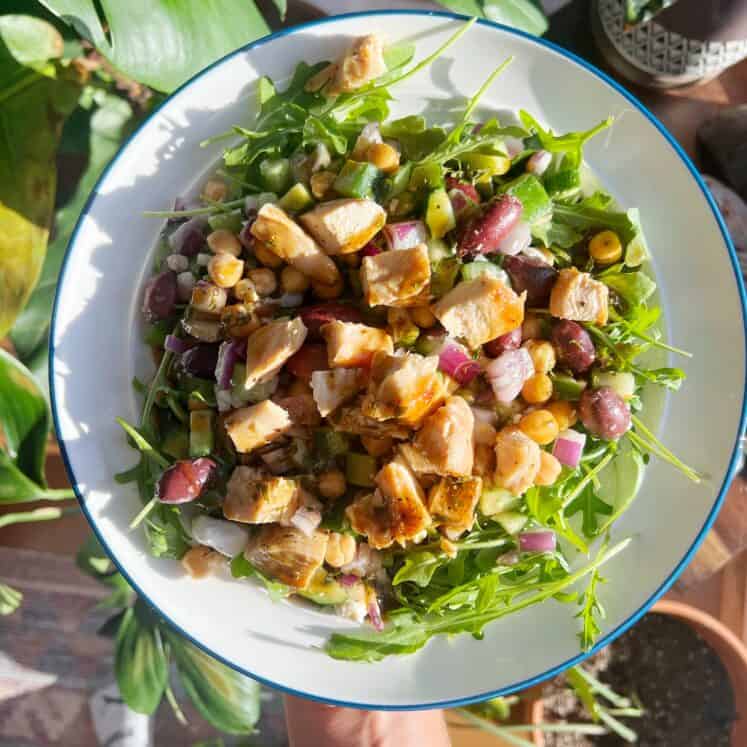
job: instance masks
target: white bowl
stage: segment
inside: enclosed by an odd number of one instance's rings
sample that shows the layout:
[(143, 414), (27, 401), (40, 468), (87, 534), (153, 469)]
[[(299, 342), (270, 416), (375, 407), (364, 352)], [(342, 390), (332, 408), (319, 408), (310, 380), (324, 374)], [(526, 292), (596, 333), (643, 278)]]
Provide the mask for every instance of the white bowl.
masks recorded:
[[(162, 222), (142, 216), (143, 210), (169, 207), (173, 197), (196, 183), (218, 159), (221, 145), (199, 149), (200, 140), (246, 121), (253, 108), (253, 85), (261, 73), (283, 82), (298, 62), (336, 57), (351, 36), (377, 31), (391, 41), (414, 40), (419, 58), (435, 49), (458, 27), (450, 14), (382, 11), (332, 18), (270, 36), (218, 61), (182, 87), (141, 126), (103, 174), (73, 236), (61, 274), (51, 339), (51, 388), (56, 428), (70, 477), (94, 531), (128, 580), (171, 624), (212, 655), (252, 677), (283, 690), (341, 704), (372, 708), (417, 708), (464, 703), (521, 688), (551, 676), (580, 660), (573, 607), (552, 601), (489, 625), (482, 642), (467, 636), (434, 640), (419, 654), (366, 664), (330, 660), (319, 648), (333, 630), (350, 629), (351, 623), (289, 603), (272, 603), (262, 588), (224, 578), (196, 581), (181, 575), (177, 562), (150, 558), (141, 532), (126, 529), (140, 505), (134, 489), (117, 485), (111, 476), (137, 459), (114, 420), (118, 415), (136, 423), (140, 407), (130, 385), (134, 375), (149, 377), (154, 369), (139, 338), (141, 286), (150, 272), (150, 256)], [(629, 93), (586, 63), (549, 43), (482, 21), (430, 69), (396, 88), (395, 116), (463, 102), (505, 56), (516, 58), (485, 96), (484, 107), (525, 108), (558, 131), (585, 129), (611, 113), (619, 117), (611, 132), (595, 138), (586, 151), (589, 164), (624, 206), (638, 205), (654, 258), (671, 341), (695, 354), (691, 360), (676, 361), (687, 370), (687, 382), (665, 407), (658, 432), (677, 455), (711, 477), (697, 486), (665, 464), (652, 462), (638, 500), (614, 528), (614, 537), (633, 536), (633, 544), (606, 567), (602, 598), (608, 610), (599, 647), (631, 625), (675, 580), (712, 524), (738, 462), (738, 448), (744, 428), (745, 348), (744, 291), (724, 225), (691, 163), (668, 133)]]

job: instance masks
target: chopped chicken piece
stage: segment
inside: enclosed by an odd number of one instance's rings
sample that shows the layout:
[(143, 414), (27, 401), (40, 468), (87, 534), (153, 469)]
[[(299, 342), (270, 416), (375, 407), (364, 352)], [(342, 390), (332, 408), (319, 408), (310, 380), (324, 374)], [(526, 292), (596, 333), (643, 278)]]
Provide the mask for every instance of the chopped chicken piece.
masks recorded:
[(227, 484), (227, 492), (222, 506), (224, 517), (232, 521), (250, 524), (263, 524), (289, 520), (298, 508), (300, 499), (299, 485), (296, 480), (280, 477), (271, 477), (256, 481), (250, 468), (238, 466), (234, 470)]
[(347, 509), (346, 513), (354, 530), (367, 536), (369, 545), (376, 549), (387, 548), (395, 542), (403, 545), (409, 540), (418, 541), (422, 538), (431, 522), (425, 503), (425, 495), (415, 476), (406, 464), (396, 460), (384, 466), (375, 477), (378, 488), (375, 492), (356, 499)]
[(469, 406), (462, 397), (452, 396), (434, 413), (428, 416), (411, 445), (403, 445), (403, 454), (416, 472), (434, 473), (445, 476), (468, 476), (472, 474), (474, 454), (474, 416)]
[(419, 306), (424, 304), (423, 293), (429, 286), (431, 273), (430, 262), (426, 244), (420, 244), (412, 248), (386, 252), (363, 258), (361, 270), (361, 281), (365, 299), (369, 306), (385, 305), (392, 307)]
[(418, 354), (390, 355), (386, 353), (377, 353), (373, 356), (368, 392), (362, 403), (363, 414), (378, 420), (385, 420), (396, 418), (402, 424), (415, 426), (427, 415), (432, 412), (445, 400), (449, 393), (446, 378), (438, 370), (439, 360), (437, 356), (424, 357)]
[(181, 564), (191, 577), (196, 579), (200, 579), (210, 575), (217, 570), (224, 561), (223, 556), (218, 552), (207, 546), (201, 545), (197, 545), (190, 548), (181, 559)]
[(475, 446), (475, 450), (473, 468), (473, 475), (482, 477), (490, 481), (492, 481), (496, 465), (496, 459), (494, 443), (490, 445), (477, 443)]
[(383, 55), (383, 46), (380, 38), (373, 33), (354, 40), (340, 61), (336, 65), (333, 79), (327, 93), (332, 96), (353, 91), (357, 89), (386, 72), (386, 66)]
[(247, 453), (276, 439), (290, 428), (292, 424), (291, 419), (287, 411), (270, 400), (266, 400), (257, 404), (236, 410), (228, 415), (225, 419), (225, 428), (236, 450), (241, 453)]
[(329, 255), (345, 254), (357, 251), (366, 245), (374, 235), (380, 231), (386, 221), (386, 211), (373, 200), (348, 198), (328, 201), (303, 214), (299, 219), (303, 225)]
[(428, 509), (435, 523), (441, 525), (450, 539), (455, 539), (464, 532), (470, 530), (474, 522), (475, 508), (480, 497), (482, 489), (482, 480), (479, 476), (463, 479), (447, 478), (442, 479), (430, 489), (428, 496)]
[(311, 394), (300, 394), (296, 395), (274, 398), (275, 403), (287, 410), (294, 426), (298, 426), (315, 427), (320, 425), (320, 416), (314, 399)]
[(355, 396), (362, 386), (362, 372), (358, 369), (348, 369), (340, 368), (335, 370), (314, 371), (311, 376), (311, 385), (313, 393), (313, 399), (320, 415), (324, 417)]
[(264, 244), (272, 252), (307, 276), (323, 284), (332, 285), (340, 280), (340, 274), (334, 262), (327, 256), (313, 239), (280, 208), (269, 202), (261, 208), (250, 230), (253, 236)]
[(525, 293), (519, 296), (496, 277), (488, 275), (482, 275), (474, 280), (461, 282), (438, 301), (433, 307), (433, 313), (453, 337), (461, 337), (473, 349), (521, 326), (524, 316)]
[(505, 428), (498, 433), (495, 446), (496, 462), (496, 470), (495, 477), (497, 486), (506, 489), (514, 495), (521, 495), (533, 484), (540, 467), (540, 449), (537, 443), (516, 428)]
[(328, 538), (328, 533), (316, 529), (309, 535), (292, 526), (271, 525), (263, 527), (243, 555), (262, 573), (292, 587), (302, 589), (306, 588), (316, 570), (321, 567), (324, 560)]
[(602, 325), (606, 324), (608, 317), (608, 305), (609, 291), (607, 286), (601, 282), (593, 279), (589, 273), (580, 272), (574, 267), (561, 270), (551, 292), (549, 307), (550, 313), (555, 317), (576, 321), (591, 322)]
[(326, 84), (330, 82), (337, 72), (338, 63), (330, 63), (306, 81), (304, 88), (307, 92), (312, 92), (314, 93), (322, 89)]
[(307, 335), (307, 330), (301, 318), (291, 320), (283, 319), (271, 322), (261, 327), (250, 335), (247, 340), (246, 370), (245, 389), (249, 390), (258, 384), (274, 376), (290, 357), (300, 349)]
[(330, 423), (336, 431), (374, 438), (388, 437), (395, 439), (406, 439), (411, 435), (411, 431), (404, 426), (399, 425), (394, 421), (381, 422), (367, 416), (361, 411), (361, 401), (350, 406), (343, 406), (329, 416)]
[(378, 351), (393, 353), (393, 341), (389, 334), (383, 330), (358, 323), (342, 322), (337, 320), (324, 325), (321, 329), (321, 333), (327, 343), (328, 360), (330, 367), (342, 367), (347, 368), (365, 366), (370, 364), (373, 354)]

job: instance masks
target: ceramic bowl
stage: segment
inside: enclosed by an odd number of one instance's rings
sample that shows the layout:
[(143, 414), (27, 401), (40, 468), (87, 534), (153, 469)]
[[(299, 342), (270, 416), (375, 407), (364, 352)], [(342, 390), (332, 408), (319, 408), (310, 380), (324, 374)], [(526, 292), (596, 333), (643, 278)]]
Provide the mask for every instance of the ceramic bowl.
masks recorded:
[[(436, 49), (458, 27), (456, 18), (443, 13), (381, 11), (326, 19), (267, 37), (218, 61), (179, 89), (139, 128), (104, 173), (82, 215), (65, 258), (55, 308), (51, 344), (51, 389), (56, 427), (71, 478), (91, 526), (129, 581), (170, 623), (213, 656), (269, 685), (325, 701), (370, 708), (416, 708), (463, 703), (526, 687), (580, 660), (573, 607), (552, 601), (489, 625), (482, 642), (469, 636), (434, 640), (420, 653), (371, 665), (331, 660), (320, 648), (332, 630), (350, 629), (352, 623), (290, 603), (273, 603), (262, 589), (224, 577), (195, 581), (183, 575), (177, 562), (149, 557), (142, 533), (126, 529), (140, 505), (133, 487), (116, 485), (111, 475), (133, 464), (136, 458), (115, 421), (116, 415), (137, 422), (140, 404), (130, 385), (134, 375), (147, 379), (153, 372), (151, 357), (141, 341), (140, 294), (151, 267), (151, 255), (162, 223), (143, 216), (143, 210), (169, 208), (174, 198), (199, 182), (220, 157), (220, 145), (198, 148), (201, 140), (251, 119), (257, 76), (266, 75), (279, 82), (287, 79), (297, 62), (336, 58), (352, 36), (378, 31), (390, 41), (412, 40), (420, 58)], [(664, 463), (651, 463), (637, 501), (614, 528), (614, 538), (633, 536), (633, 544), (606, 567), (602, 597), (607, 609), (600, 646), (632, 624), (674, 581), (712, 524), (736, 464), (744, 420), (745, 358), (744, 293), (726, 231), (693, 166), (660, 124), (627, 92), (585, 62), (548, 43), (487, 22), (478, 23), (432, 67), (398, 87), (392, 115), (459, 108), (494, 67), (509, 54), (516, 58), (483, 99), (483, 110), (526, 108), (557, 131), (582, 130), (613, 113), (619, 120), (612, 129), (588, 145), (587, 161), (623, 206), (639, 205), (660, 286), (670, 340), (693, 353), (692, 359), (676, 361), (689, 375), (680, 393), (662, 403), (658, 433), (675, 453), (709, 477), (694, 485)]]

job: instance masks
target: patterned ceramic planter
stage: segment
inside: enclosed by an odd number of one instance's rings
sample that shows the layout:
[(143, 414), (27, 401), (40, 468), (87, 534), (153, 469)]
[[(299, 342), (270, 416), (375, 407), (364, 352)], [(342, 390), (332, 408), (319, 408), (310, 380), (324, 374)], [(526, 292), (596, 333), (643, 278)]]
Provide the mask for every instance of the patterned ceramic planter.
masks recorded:
[[(739, 8), (739, 1), (719, 14), (714, 6), (730, 6), (726, 1), (711, 3), (706, 0), (696, 0), (701, 5), (689, 15), (676, 4), (653, 20), (633, 27), (627, 26), (625, 14), (626, 0), (594, 0), (592, 7), (592, 29), (595, 40), (606, 60), (617, 72), (638, 83), (654, 87), (674, 87), (704, 82), (714, 77), (730, 66), (747, 57), (747, 38), (745, 8)], [(699, 13), (708, 17), (699, 26)]]

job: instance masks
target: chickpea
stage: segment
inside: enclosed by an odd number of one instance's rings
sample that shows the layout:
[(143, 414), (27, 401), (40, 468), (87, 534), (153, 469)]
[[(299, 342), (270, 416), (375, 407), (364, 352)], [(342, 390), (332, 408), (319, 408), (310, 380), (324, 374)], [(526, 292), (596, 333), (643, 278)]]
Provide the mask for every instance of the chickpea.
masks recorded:
[(209, 247), (214, 254), (225, 253), (238, 257), (242, 251), (242, 246), (237, 236), (226, 229), (219, 229), (210, 233), (207, 237), (206, 241)]
[(418, 327), (425, 329), (432, 327), (436, 323), (436, 319), (429, 306), (425, 305), (414, 307), (409, 311), (412, 319)]
[(548, 375), (544, 373), (536, 373), (528, 379), (527, 379), (522, 388), (521, 394), (524, 400), (530, 404), (542, 404), (548, 401), (552, 395), (553, 389), (553, 385), (552, 381)]
[(393, 439), (389, 437), (383, 437), (361, 436), (361, 442), (363, 446), (370, 455), (376, 457), (380, 457), (385, 455), (393, 449), (394, 443)]
[(313, 174), (310, 179), (310, 183), (312, 194), (316, 199), (322, 199), (332, 187), (337, 175), (331, 171), (320, 171), (320, 172)]
[(330, 285), (312, 281), (311, 283), (314, 294), (319, 298), (323, 300), (331, 300), (337, 298), (342, 294), (344, 286), (344, 282), (341, 275), (336, 279), (336, 282)]
[(203, 281), (194, 285), (191, 294), (191, 304), (196, 310), (208, 313), (217, 313), (222, 311), (226, 304), (227, 300), (227, 294), (226, 290), (211, 283)]
[(282, 290), (287, 293), (304, 293), (310, 286), (310, 281), (308, 277), (292, 266), (285, 266), (281, 272), (280, 282)]
[(259, 295), (251, 279), (247, 278), (241, 279), (232, 290), (237, 299), (246, 304), (255, 304), (259, 299)]
[(215, 202), (220, 202), (224, 201), (228, 193), (228, 187), (224, 181), (217, 179), (209, 179), (205, 184), (203, 188), (202, 195), (205, 199)]
[(224, 253), (213, 255), (208, 264), (208, 274), (211, 280), (218, 286), (222, 288), (232, 288), (241, 280), (244, 269), (244, 265), (243, 261), (230, 254)]
[(545, 451), (540, 451), (540, 467), (535, 479), (535, 484), (541, 486), (548, 486), (555, 483), (561, 471), (561, 464), (553, 455)]
[(267, 267), (274, 268), (278, 268), (283, 264), (283, 260), (273, 252), (262, 242), (255, 240), (254, 245), (254, 255), (259, 262)]
[(539, 409), (528, 413), (522, 417), (519, 423), (519, 427), (522, 432), (537, 443), (541, 445), (546, 445), (552, 442), (557, 436), (559, 431), (558, 424), (551, 412), (545, 409)]
[(375, 143), (370, 146), (367, 151), (367, 160), (383, 172), (388, 174), (394, 172), (399, 168), (400, 158), (399, 154), (390, 144), (383, 143)]
[(596, 234), (591, 240), (589, 244), (589, 254), (598, 264), (611, 264), (621, 259), (623, 252), (622, 244), (616, 233), (610, 230), (605, 230)]
[(333, 532), (329, 535), (325, 556), (325, 560), (330, 566), (338, 568), (350, 563), (355, 558), (357, 546), (354, 538), (350, 535)]
[(545, 374), (549, 373), (556, 366), (556, 356), (554, 348), (550, 342), (542, 340), (530, 339), (524, 345), (533, 361), (535, 372)]
[(551, 412), (558, 423), (559, 429), (561, 431), (569, 429), (577, 422), (578, 418), (577, 412), (574, 406), (569, 401), (559, 400), (550, 403), (544, 408)]
[(318, 490), (321, 495), (326, 498), (338, 498), (344, 494), (347, 488), (345, 476), (340, 470), (333, 469), (325, 471), (319, 474), (318, 479)]
[(275, 292), (277, 288), (277, 279), (275, 273), (270, 268), (259, 268), (250, 271), (248, 274), (249, 278), (254, 285), (257, 293), (261, 296), (268, 296)]
[(221, 313), (221, 321), (224, 325), (227, 333), (233, 337), (246, 337), (260, 327), (261, 323), (256, 314), (253, 313), (251, 309), (243, 303), (226, 306)]
[(222, 560), (221, 554), (207, 546), (198, 545), (189, 549), (181, 559), (181, 564), (191, 577), (198, 579), (203, 578), (209, 575), (215, 570)]

